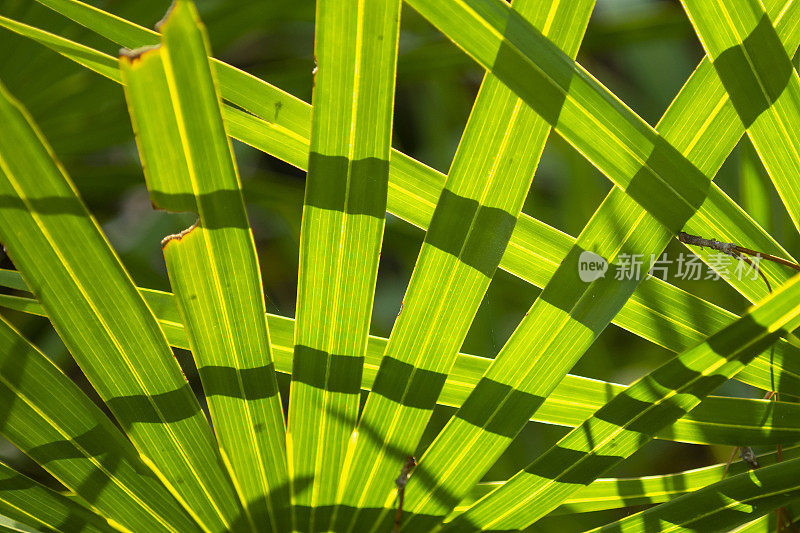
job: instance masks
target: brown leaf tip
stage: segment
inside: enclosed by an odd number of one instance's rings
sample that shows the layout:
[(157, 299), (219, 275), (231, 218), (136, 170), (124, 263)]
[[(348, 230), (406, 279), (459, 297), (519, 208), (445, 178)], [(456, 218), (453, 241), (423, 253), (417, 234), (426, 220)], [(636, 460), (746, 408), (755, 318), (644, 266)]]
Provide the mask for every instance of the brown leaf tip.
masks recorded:
[(177, 234), (169, 235), (162, 239), (161, 244), (162, 249), (165, 248), (168, 243), (174, 240), (179, 241), (185, 236), (198, 227), (199, 219), (193, 224)]
[(399, 491), (404, 490), (409, 480), (410, 475), (413, 469), (416, 467), (417, 463), (416, 459), (412, 456), (409, 456), (406, 461), (401, 470), (400, 476), (395, 480), (395, 482)]
[(140, 47), (135, 49), (121, 48), (119, 52), (119, 58), (125, 58), (132, 64), (141, 59), (146, 53), (160, 49), (160, 45), (151, 45)]
[(161, 29), (164, 24), (166, 24), (177, 3), (177, 0), (173, 0), (162, 19), (156, 23), (155, 28), (154, 26), (155, 31), (161, 33)]

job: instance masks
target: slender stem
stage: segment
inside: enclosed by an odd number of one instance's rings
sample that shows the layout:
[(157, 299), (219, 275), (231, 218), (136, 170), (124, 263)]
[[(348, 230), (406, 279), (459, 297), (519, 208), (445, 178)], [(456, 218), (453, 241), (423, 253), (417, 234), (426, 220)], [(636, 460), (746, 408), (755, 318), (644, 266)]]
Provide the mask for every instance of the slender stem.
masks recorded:
[(735, 243), (727, 243), (711, 239), (705, 239), (701, 237), (681, 232), (678, 235), (679, 241), (685, 244), (710, 248), (732, 256), (743, 254), (775, 262), (794, 269), (800, 271), (800, 265), (791, 261), (769, 254), (764, 253), (740, 246)]
[(409, 456), (402, 468), (399, 476), (395, 481), (398, 491), (398, 507), (395, 518), (393, 533), (397, 533), (399, 532), (402, 515), (405, 488), (408, 482), (411, 472), (417, 464), (416, 460), (413, 456)]
[(733, 243), (728, 243), (722, 242), (712, 239), (707, 239), (697, 236), (688, 234), (684, 232), (679, 232), (678, 237), (679, 241), (685, 244), (702, 247), (705, 247), (717, 250), (728, 255), (734, 255), (734, 251), (737, 245)]
[(762, 270), (758, 268), (757, 264), (755, 263), (745, 255), (742, 253), (737, 253), (736, 257), (748, 263), (751, 267), (755, 269), (764, 281), (768, 289), (768, 293), (772, 293), (772, 289), (770, 284), (768, 280)]

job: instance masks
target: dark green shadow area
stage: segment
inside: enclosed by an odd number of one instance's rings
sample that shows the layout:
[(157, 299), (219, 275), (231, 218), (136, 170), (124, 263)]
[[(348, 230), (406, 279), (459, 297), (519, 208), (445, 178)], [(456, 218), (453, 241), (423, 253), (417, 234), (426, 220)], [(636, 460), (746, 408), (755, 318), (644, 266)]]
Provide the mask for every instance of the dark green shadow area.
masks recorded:
[[(124, 456), (113, 449), (108, 449), (108, 443), (117, 439), (105, 428), (98, 424), (88, 431), (73, 439), (49, 442), (26, 450), (28, 455), (45, 468), (52, 468), (52, 464), (73, 459), (86, 459), (88, 455), (96, 459), (108, 473), (116, 473), (122, 462), (128, 462), (138, 475), (152, 479), (154, 484), (160, 485), (160, 482), (151, 471), (140, 464), (129, 462)], [(91, 474), (81, 481), (80, 485), (76, 487), (71, 487), (77, 494), (90, 503), (96, 503), (100, 495), (111, 482), (110, 478), (101, 470), (96, 468), (91, 468)]]
[(645, 434), (649, 436), (684, 416), (687, 412), (669, 401), (655, 404), (633, 398), (623, 391), (612, 400), (595, 413), (594, 417), (627, 429)]
[[(80, 201), (73, 197), (64, 197), (57, 196), (53, 197), (40, 197), (26, 198), (26, 202), (31, 206), (33, 212), (40, 215), (66, 215), (84, 218), (88, 216), (88, 212)], [(30, 210), (24, 201), (19, 197), (11, 195), (0, 195), (0, 210), (5, 209), (11, 209), (28, 212)]]
[(660, 222), (673, 234), (677, 234), (701, 206), (705, 200), (711, 188), (711, 181), (668, 142), (659, 136), (655, 138), (655, 143), (645, 163), (625, 188), (625, 192)]
[[(109, 448), (109, 443), (119, 442), (117, 438), (108, 427), (98, 424), (91, 429), (72, 439), (48, 442), (28, 449), (26, 453), (36, 459), (40, 464), (45, 466), (50, 462), (68, 459), (76, 459), (85, 458), (87, 454), (92, 457), (100, 458), (101, 465), (108, 466), (104, 462), (105, 458), (111, 458), (112, 463), (116, 463), (120, 460), (125, 459), (123, 455)], [(157, 480), (150, 469), (139, 463), (131, 463), (131, 465), (138, 474)], [(126, 441), (121, 445), (130, 447), (130, 443)], [(115, 471), (110, 467), (109, 471)]]
[(205, 417), (196, 400), (187, 401), (187, 397), (196, 398), (188, 383), (175, 390), (150, 396), (141, 394), (111, 398), (105, 401), (126, 432), (130, 430), (133, 423), (149, 423), (160, 424), (164, 422), (170, 423), (194, 417), (202, 417), (202, 422), (206, 423)]
[(328, 353), (324, 351), (302, 345), (296, 345), (294, 351), (292, 380), (301, 382), (316, 388), (341, 393), (360, 394), (361, 376), (364, 363), (364, 357), (347, 356)]
[(438, 202), (426, 237), (425, 242), (451, 255), (480, 272), (487, 277), (492, 277), (501, 259), (516, 223), (516, 217), (504, 210), (479, 204), (476, 200), (460, 196), (444, 188)]
[[(324, 530), (319, 525), (324, 524), (332, 524), (328, 531), (344, 531), (365, 532), (369, 531), (384, 532), (390, 533), (394, 526), (396, 509), (379, 508), (356, 508), (348, 506), (322, 506), (314, 508), (299, 506), (295, 506), (295, 531), (306, 533)], [(433, 526), (441, 522), (443, 517), (430, 515), (414, 514), (403, 510), (400, 524), (401, 526), (413, 518), (423, 520), (423, 523)], [(314, 517), (314, 526), (313, 530), (310, 520), (313, 511)], [(417, 531), (427, 531), (427, 529), (417, 529)]]
[(792, 75), (792, 64), (766, 12), (756, 26), (744, 40), (741, 45), (731, 47), (722, 52), (713, 64), (744, 126), (747, 130), (758, 117), (774, 103), (786, 88)]
[(220, 396), (249, 400), (260, 400), (269, 398), (277, 394), (277, 383), (275, 376), (274, 364), (259, 367), (240, 369), (230, 367), (216, 366), (209, 365), (197, 368), (202, 382), (205, 397)]
[[(372, 392), (380, 395), (394, 402), (408, 407), (432, 410), (447, 378), (447, 374), (415, 367), (409, 364), (388, 356), (384, 356), (379, 370), (372, 388)], [(412, 391), (410, 395), (407, 391)]]
[[(539, 297), (544, 301), (570, 315), (572, 319), (578, 321), (597, 336), (601, 333), (627, 301), (646, 274), (644, 264), (640, 279), (633, 278), (619, 280), (615, 279), (615, 270), (622, 267), (615, 262), (609, 263), (605, 275), (589, 283), (581, 280), (580, 275), (581, 262), (580, 257), (585, 250), (576, 243), (571, 248)], [(604, 302), (602, 309), (597, 307), (597, 302)]]
[[(250, 229), (245, 215), (234, 217), (235, 211), (231, 211), (228, 206), (235, 202), (243, 205), (243, 198), (241, 192), (237, 190), (219, 190), (196, 197), (199, 202), (203, 203), (207, 214), (207, 219), (204, 223), (204, 227), (208, 229), (233, 228)], [(84, 218), (89, 216), (82, 202), (75, 197), (63, 196), (31, 198), (26, 199), (32, 211), (39, 215), (66, 215)], [(194, 202), (196, 198), (193, 194), (178, 194), (150, 191), (154, 206), (174, 206), (170, 211), (177, 212), (197, 212)], [(0, 195), (0, 209), (13, 209), (28, 212), (29, 208), (21, 198), (9, 195)]]
[[(280, 533), (291, 531), (292, 510), (289, 504), (290, 500), (290, 484), (286, 483), (271, 490), (269, 494), (273, 518), (277, 527), (276, 529), (272, 529), (270, 518), (267, 513), (267, 498), (263, 496), (246, 502), (246, 506), (251, 515), (248, 519), (247, 515), (240, 515), (232, 522), (231, 531), (251, 532), (252, 528), (250, 522), (251, 518), (257, 531), (261, 532)], [(305, 489), (311, 486), (312, 478), (302, 477), (294, 480), (294, 486)]]
[[(542, 34), (540, 30), (531, 24), (512, 9), (505, 10), (506, 22), (503, 40), (491, 66), (491, 71), (501, 79), (505, 85), (525, 100), (528, 105), (551, 126), (556, 127), (574, 73), (571, 67), (573, 60)], [(546, 74), (533, 64), (519, 52), (518, 47), (535, 55), (544, 63), (548, 63), (553, 69)]]
[[(32, 480), (21, 474), (0, 479), (0, 509), (4, 515), (34, 527), (42, 527), (39, 523), (33, 521), (13, 503), (18, 502), (22, 499), (14, 493), (25, 490), (35, 490), (40, 487)], [(81, 508), (77, 503), (70, 507), (67, 514), (60, 523), (49, 523), (57, 531), (73, 532), (84, 531), (88, 525), (99, 526), (103, 521), (88, 510)], [(46, 522), (46, 517), (36, 517)]]
[(641, 495), (645, 492), (644, 483), (639, 479), (631, 479), (621, 480), (618, 478), (616, 483), (617, 493), (624, 503), (625, 506), (644, 505), (651, 503), (651, 497)]
[[(570, 315), (577, 301), (587, 292), (589, 283), (581, 280), (580, 275), (580, 256), (585, 250), (577, 244), (573, 244), (539, 296), (543, 300)], [(609, 264), (605, 276), (613, 275), (613, 264)]]
[[(196, 195), (189, 193), (169, 193), (155, 189), (150, 189), (150, 195), (153, 206), (158, 209), (165, 209), (172, 212), (191, 212), (197, 214), (201, 209), (204, 213), (202, 224), (204, 228), (211, 230), (217, 229), (234, 228), (249, 230), (249, 224), (244, 209), (244, 198), (240, 189), (221, 189)], [(241, 206), (242, 210), (230, 208), (231, 206)], [(198, 208), (199, 204), (203, 209)]]
[(513, 388), (508, 385), (483, 377), (457, 412), (456, 417), (485, 430), (511, 439), (515, 438), (528, 422), (533, 414), (544, 401), (544, 398)]
[(729, 326), (710, 337), (705, 341), (713, 351), (723, 357), (728, 357), (731, 353), (742, 350), (735, 358), (747, 364), (758, 354), (766, 350), (780, 338), (786, 335), (787, 331), (780, 329), (767, 335), (743, 349), (741, 345), (742, 339), (747, 340), (765, 332), (767, 328), (754, 320), (751, 315), (745, 315)]
[[(657, 404), (633, 398), (630, 389), (621, 392), (595, 413), (594, 417), (618, 426), (650, 436), (684, 416), (688, 411), (668, 400)], [(671, 390), (681, 389), (691, 382), (691, 389), (683, 391), (697, 397), (698, 401), (728, 380), (727, 376), (720, 374), (704, 375), (683, 365), (679, 358), (675, 358), (635, 383), (632, 387), (648, 389), (656, 397), (661, 397), (664, 389)]]
[[(585, 485), (598, 477), (621, 461), (625, 457), (614, 455), (606, 455), (588, 454), (584, 452), (565, 448), (555, 445), (523, 470), (527, 473), (547, 479), (555, 480), (564, 483)], [(577, 461), (581, 461), (579, 465), (573, 466)], [(589, 435), (588, 441), (592, 443), (592, 439)]]
[(491, 279), (498, 266), (509, 241), (517, 220), (513, 215), (502, 209), (480, 205), (474, 223), (461, 255), (461, 261), (474, 268)]
[(371, 157), (355, 160), (350, 160), (343, 156), (328, 156), (312, 151), (309, 156), (308, 174), (321, 175), (324, 179), (306, 180), (305, 204), (321, 209), (343, 212), (355, 215), (366, 215), (381, 219), (385, 217), (387, 198), (389, 161)]
[[(7, 385), (0, 386), (0, 432), (5, 434), (10, 414), (18, 401), (17, 392), (26, 375), (32, 371), (26, 369), (30, 364), (30, 359), (11, 354), (24, 354), (31, 353), (31, 347), (22, 336), (13, 331), (0, 316), (0, 339), (6, 347), (1, 353), (2, 357), (0, 367), (0, 374)], [(18, 357), (21, 359), (14, 360)]]
[[(403, 465), (409, 456), (416, 452), (412, 449), (401, 449), (393, 443), (385, 441), (382, 435), (371, 425), (367, 423), (362, 419), (358, 427), (359, 437), (365, 437), (375, 445), (383, 447), (385, 453), (389, 456), (399, 465)], [(454, 508), (462, 498), (442, 489), (437, 480), (424, 468), (424, 464), (420, 464), (413, 471), (412, 475), (424, 486), (432, 492), (435, 499), (443, 505), (450, 509)], [(385, 481), (387, 495), (396, 486), (395, 481), (400, 472), (401, 466), (398, 466), (396, 473)], [(334, 419), (341, 421), (346, 421), (346, 417), (340, 412), (329, 408), (329, 412)], [(430, 515), (440, 522), (445, 517), (438, 515)], [(353, 468), (360, 468), (360, 465), (353, 465)], [(355, 513), (351, 516), (355, 516), (359, 513)]]

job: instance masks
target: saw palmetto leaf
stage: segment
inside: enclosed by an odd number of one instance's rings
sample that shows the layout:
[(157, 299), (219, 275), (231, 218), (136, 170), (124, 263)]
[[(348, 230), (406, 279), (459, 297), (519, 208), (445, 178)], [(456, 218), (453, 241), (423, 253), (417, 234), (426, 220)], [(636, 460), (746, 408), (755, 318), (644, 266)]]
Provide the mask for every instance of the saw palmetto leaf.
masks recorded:
[[(764, 276), (779, 291), (764, 301), (769, 285), (729, 275), (725, 280), (746, 299), (761, 302), (742, 318), (644, 272), (679, 230), (791, 260), (762, 224), (770, 221), (770, 182), (743, 183), (745, 212), (711, 180), (746, 132), (755, 148), (744, 160), (753, 169), (763, 163), (795, 226), (800, 216), (794, 171), (800, 162), (800, 143), (791, 126), (798, 118), (800, 82), (789, 61), (800, 43), (800, 0), (683, 1), (706, 53), (657, 126), (653, 128), (574, 60), (593, 1), (409, 0), (409, 48), (415, 48), (416, 24), (430, 22), (487, 71), (447, 177), (391, 147), (396, 55), (413, 62), (445, 47), (450, 58), (459, 52), (444, 40), (411, 57), (398, 40), (400, 0), (317, 3), (315, 78), (309, 54), (305, 82), (315, 81), (312, 107), (276, 87), (212, 57), (191, 0), (179, 0), (155, 32), (78, 0), (42, 0), (29, 4), (59, 23), (78, 22), (77, 39), (101, 48), (103, 38), (135, 51), (118, 59), (53, 33), (19, 1), (3, 7), (0, 25), (124, 86), (152, 201), (159, 208), (197, 213), (199, 223), (163, 243), (173, 294), (135, 287), (21, 106), (0, 88), (0, 237), (20, 271), (0, 271), (0, 285), (33, 294), (0, 294), (0, 306), (48, 318), (119, 424), (121, 433), (39, 353), (8, 327), (0, 387), (7, 411), (0, 430), (71, 491), (59, 495), (0, 466), (0, 529), (43, 529), (380, 531), (394, 529), (516, 530), (549, 516), (661, 504), (607, 527), (620, 530), (702, 528), (719, 523), (755, 531), (776, 525), (762, 514), (795, 498), (796, 451), (787, 449), (784, 465), (766, 466), (777, 454), (761, 456), (765, 469), (742, 476), (746, 464), (733, 464), (730, 478), (718, 483), (722, 466), (645, 478), (596, 479), (652, 439), (714, 445), (783, 445), (799, 441), (800, 341), (788, 332), (799, 323), (798, 282), (782, 264), (761, 264)], [(300, 244), (297, 319), (265, 314), (259, 267), (229, 136), (308, 172)], [(611, 180), (614, 187), (576, 239), (520, 211), (551, 128), (584, 157)], [(404, 302), (389, 339), (368, 335), (386, 212), (427, 231)], [(545, 289), (495, 360), (459, 352), (497, 267)], [(679, 355), (628, 387), (566, 373), (611, 322)], [(564, 439), (506, 482), (478, 483), (518, 435), (530, 421), (573, 428)], [(578, 265), (582, 252), (593, 252), (616, 267), (634, 253), (647, 257), (633, 279), (579, 280)], [(727, 378), (781, 393), (781, 402), (708, 395)], [(167, 346), (192, 350), (206, 399), (197, 402)], [(201, 12), (229, 27), (253, 6), (227, 15), (223, 6), (204, 4)], [(287, 433), (275, 374), (291, 386)], [(434, 99), (422, 105), (427, 124), (442, 128)], [(455, 417), (428, 424), (435, 405), (456, 408)], [(273, 203), (272, 179), (250, 188)], [(589, 216), (588, 190), (572, 206)], [(77, 406), (80, 421), (60, 412), (60, 403)], [(211, 431), (199, 404), (210, 407)], [(697, 252), (713, 265), (712, 249)]]
[(754, 356), (800, 325), (800, 274), (734, 323), (640, 379), (602, 407), (589, 419), (562, 439), (500, 488), (479, 501), (453, 521), (449, 527), (454, 530), (467, 529), (517, 530), (531, 524), (557, 507), (582, 484), (587, 484), (638, 449), (651, 439), (650, 435), (695, 408), (704, 397), (743, 368)]
[[(767, 445), (800, 441), (800, 406), (794, 403), (710, 396), (683, 418), (655, 434), (656, 438), (698, 444), (720, 444), (736, 446), (746, 442), (752, 445)], [(567, 374), (532, 417), (530, 421), (573, 427), (581, 424), (606, 402), (624, 390), (626, 386)], [(479, 381), (491, 363), (489, 358), (459, 353), (437, 401), (441, 406), (460, 407)], [(147, 289), (140, 289), (145, 300), (156, 315), (171, 345), (185, 350), (190, 347), (174, 298), (171, 294)], [(285, 317), (267, 314), (276, 371), (285, 374), (291, 374), (294, 349), (294, 321)], [(366, 350), (361, 385), (362, 390), (371, 390), (388, 339), (370, 336)], [(18, 296), (0, 295), (0, 306), (31, 314), (46, 316), (40, 304), (33, 299)], [(16, 272), (0, 269), (0, 286), (26, 289)]]
[[(340, 529), (360, 530), (391, 517), (380, 509), (393, 506), (394, 494), (391, 483), (417, 446), (460, 347), (512, 233), (551, 127), (492, 75), (486, 75), (434, 213), (407, 290), (349, 452), (342, 498), (345, 506), (363, 509)], [(592, 0), (566, 4), (555, 2), (530, 2), (523, 12), (572, 55), (576, 54), (593, 6)], [(432, 487), (436, 480), (423, 474), (422, 481)]]
[(93, 385), (145, 459), (171, 491), (200, 523), (212, 530), (230, 529), (242, 512), (221, 462), (211, 430), (155, 319), (93, 219), (86, 210), (65, 173), (56, 162), (30, 118), (0, 84), (0, 118), (5, 126), (0, 141), (0, 238), (31, 289), (46, 310), (50, 320)]
[(160, 26), (162, 45), (123, 54), (120, 61), (130, 111), (153, 205), (172, 211), (190, 211), (199, 214), (199, 222), (179, 235), (166, 238), (162, 244), (170, 279), (204, 388), (221, 452), (252, 528), (267, 524), (276, 531), (288, 529), (290, 516), (285, 444), (285, 426), (270, 349), (259, 267), (230, 144), (222, 120), (219, 100), (208, 59), (208, 46), (192, 3), (178, 0)]
[(333, 0), (317, 2), (315, 46), (316, 68), (314, 79), (312, 122), (300, 244), (299, 278), (287, 439), (291, 447), (295, 516), (302, 531), (328, 530), (347, 446), (358, 419), (361, 375), (367, 343), (385, 219), (400, 5), (399, 0), (362, 0), (354, 5)]
[[(130, 530), (174, 531), (194, 531), (199, 529), (145, 464), (127, 439), (99, 409), (48, 359), (31, 345), (0, 317), (0, 411), (3, 415), (2, 435), (40, 464), (65, 486), (76, 494), (85, 507), (44, 488), (3, 466), (0, 498), (6, 506), (18, 509), (19, 514), (5, 513), (29, 524), (23, 515), (37, 505), (48, 508), (48, 513), (33, 513), (42, 523), (30, 523), (36, 527), (42, 525), (105, 530), (111, 527), (120, 527)], [(92, 515), (106, 518), (101, 520), (91, 519)]]
[[(674, 133), (671, 142), (681, 149), (690, 150), (705, 169), (719, 166), (744, 131), (723, 87), (710, 62), (704, 59), (687, 85), (662, 119), (661, 126)], [(233, 68), (219, 71), (222, 96), (229, 90), (233, 102), (254, 109), (254, 104), (241, 95), (257, 92), (265, 102), (275, 103), (267, 121), (225, 105), (225, 118), (230, 135), (257, 148), (273, 154), (303, 169), (307, 168), (308, 137), (310, 109), (306, 104), (267, 84)], [(648, 278), (642, 282), (614, 319), (615, 324), (673, 351), (683, 350), (726, 323), (720, 310), (655, 278)], [(574, 243), (575, 239), (523, 213), (518, 220), (499, 266), (517, 276), (540, 287), (545, 285)], [(390, 166), (387, 210), (420, 227), (427, 228), (445, 179), (443, 175), (393, 150)], [(712, 182), (708, 198), (687, 224), (687, 230), (729, 239), (771, 254), (787, 257), (787, 252)], [(0, 24), (40, 42), (91, 68), (96, 63), (100, 73), (109, 71), (113, 58), (34, 28), (0, 18)], [(793, 365), (794, 358), (784, 358), (781, 341), (772, 360), (762, 356), (737, 377), (762, 388), (768, 388), (774, 368), (781, 368), (779, 383), (788, 389), (800, 374), (800, 364)], [(787, 49), (792, 51), (800, 41), (800, 11), (794, 2), (785, 4), (772, 0), (768, 4), (769, 13), (775, 17), (777, 31)], [(767, 293), (765, 285), (731, 277), (727, 279), (752, 302)], [(775, 285), (789, 276), (783, 267), (766, 263), (762, 269)], [(722, 149), (698, 141), (698, 131), (715, 141)], [(709, 326), (703, 332), (696, 329), (697, 322)], [(698, 254), (708, 261), (707, 252), (699, 249)], [(123, 34), (113, 34), (117, 41), (122, 42)], [(58, 0), (74, 4), (76, 0)]]

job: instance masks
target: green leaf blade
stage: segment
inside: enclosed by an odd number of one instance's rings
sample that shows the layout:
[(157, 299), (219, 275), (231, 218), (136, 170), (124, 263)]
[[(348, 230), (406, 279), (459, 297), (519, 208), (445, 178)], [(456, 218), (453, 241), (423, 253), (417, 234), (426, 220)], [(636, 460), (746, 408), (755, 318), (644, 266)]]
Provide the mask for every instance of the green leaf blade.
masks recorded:
[(209, 529), (223, 529), (225, 521), (233, 521), (240, 511), (221, 468), (209, 426), (175, 360), (157, 323), (92, 218), (78, 198), (72, 185), (54, 161), (44, 141), (18, 103), (0, 85), (0, 114), (6, 129), (0, 139), (0, 192), (7, 201), (0, 209), (0, 235), (17, 267), (24, 273), (27, 283), (46, 310), (57, 331), (98, 392), (164, 482), (170, 483), (173, 494), (179, 494), (194, 517), (210, 524)]
[(525, 527), (543, 516), (559, 505), (582, 484), (588, 483), (650, 440), (649, 434), (667, 425), (695, 407), (708, 393), (742, 369), (751, 358), (797, 326), (800, 313), (797, 297), (800, 292), (800, 276), (796, 276), (792, 281), (767, 298), (736, 322), (642, 378), (597, 411), (593, 417), (570, 433), (502, 487), (478, 502), (452, 522), (452, 527), (485, 528), (504, 530)]
[[(352, 446), (352, 465), (370, 465), (364, 469), (352, 468), (347, 483), (345, 503), (352, 507), (379, 509), (391, 506), (396, 492), (387, 481), (394, 479), (417, 445), (439, 394), (454, 363), (456, 355), (510, 238), (550, 129), (549, 124), (527, 108), (521, 100), (492, 75), (486, 75), (434, 213), (398, 317), (360, 423), (358, 437)], [(591, 0), (567, 6), (548, 2), (531, 3), (524, 13), (547, 31), (554, 30), (560, 44), (576, 55), (593, 4)], [(348, 527), (358, 529), (365, 527), (370, 515), (362, 512)], [(429, 487), (435, 485), (436, 475), (426, 472), (423, 483)], [(493, 159), (482, 157), (487, 153), (497, 154)], [(431, 305), (431, 294), (436, 303)]]
[[(220, 111), (220, 103), (209, 63), (206, 38), (192, 3), (179, 0), (161, 25), (162, 46), (121, 57), (122, 73), (128, 84), (126, 91), (152, 199), (157, 206), (174, 211), (192, 211), (199, 214), (198, 224), (162, 242), (169, 275), (210, 408), (222, 456), (242, 503), (250, 529), (267, 526), (276, 532), (290, 528), (290, 517), (284, 421), (271, 352), (258, 262), (241, 192), (241, 187)], [(166, 152), (164, 146), (182, 147), (180, 151)]]
[(352, 4), (324, 0), (317, 4), (315, 47), (316, 60), (308, 164), (301, 233), (298, 294), (287, 439), (291, 447), (295, 516), (300, 530), (326, 530), (334, 519), (333, 508), (341, 489), (339, 480), (347, 448), (358, 417), (361, 375), (369, 331), (386, 210), (396, 58), (399, 32), (400, 3), (396, 0), (363, 1)]
[(750, 0), (733, 5), (684, 0), (684, 6), (733, 104), (789, 213), (796, 227), (800, 227), (800, 187), (796, 179), (797, 169), (800, 165), (800, 137), (793, 126), (800, 118), (800, 79), (782, 45), (779, 36), (761, 2)]
[[(113, 524), (132, 530), (175, 531), (197, 531), (201, 530), (144, 464), (130, 443), (93, 403), (51, 362), (6, 323), (4, 319), (0, 319), (0, 398), (0, 408), (4, 414), (1, 432), (11, 442), (35, 460), (82, 499), (92, 511), (107, 518)], [(54, 505), (49, 512), (38, 516), (52, 520), (73, 518), (75, 524), (82, 523), (91, 529), (108, 530), (110, 526), (87, 510), (46, 489), (3, 466), (2, 473), (8, 487), (0, 497), (8, 504), (51, 500)], [(13, 492), (13, 486), (20, 487), (20, 492)], [(7, 480), (18, 479), (19, 485)]]

